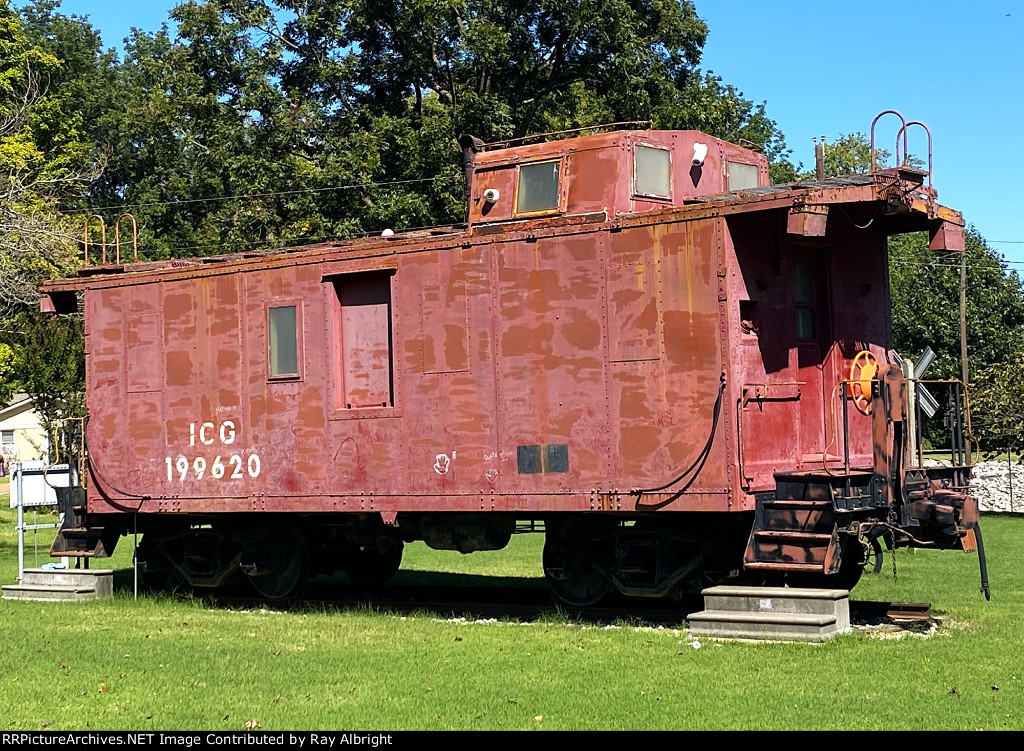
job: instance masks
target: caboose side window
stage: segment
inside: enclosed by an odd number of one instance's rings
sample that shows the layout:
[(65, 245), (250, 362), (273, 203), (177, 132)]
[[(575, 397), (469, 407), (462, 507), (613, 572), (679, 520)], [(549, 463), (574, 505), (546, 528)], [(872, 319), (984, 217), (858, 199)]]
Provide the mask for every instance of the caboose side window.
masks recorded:
[(518, 177), (516, 203), (516, 215), (556, 211), (559, 207), (559, 196), (558, 192), (559, 182), (560, 160), (520, 165), (518, 169)]
[(798, 340), (813, 340), (817, 337), (815, 314), (815, 294), (810, 265), (805, 262), (795, 261), (793, 268), (796, 334)]
[(758, 187), (759, 170), (757, 165), (753, 165), (729, 161), (727, 165), (728, 190), (733, 191), (754, 188)]
[(299, 346), (297, 305), (268, 307), (268, 328), (269, 374), (271, 378), (299, 378)]
[(634, 179), (634, 194), (666, 198), (671, 198), (671, 152), (666, 149), (637, 145), (635, 150)]

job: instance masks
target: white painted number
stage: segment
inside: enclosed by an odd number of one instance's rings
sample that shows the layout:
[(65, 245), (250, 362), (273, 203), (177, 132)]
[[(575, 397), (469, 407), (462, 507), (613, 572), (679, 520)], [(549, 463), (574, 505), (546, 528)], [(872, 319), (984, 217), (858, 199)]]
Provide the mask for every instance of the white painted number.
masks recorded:
[[(218, 455), (210, 462), (206, 456), (194, 456), (190, 458), (183, 455), (175, 457), (169, 456), (165, 458), (168, 482), (178, 481), (183, 482), (191, 475), (193, 479), (200, 481), (207, 477), (216, 480), (243, 480), (247, 472), (249, 477), (255, 479), (261, 474), (262, 468), (260, 457), (254, 453), (249, 454), (241, 453), (228, 456), (226, 465), (222, 455)], [(238, 436), (238, 428), (236, 422), (231, 419), (218, 423), (211, 421), (189, 423), (189, 447), (211, 446), (217, 443), (228, 445), (234, 444)]]
[[(194, 480), (202, 480), (207, 477), (217, 480), (229, 479), (234, 480), (244, 479), (247, 470), (249, 477), (255, 479), (261, 474), (262, 468), (261, 458), (254, 453), (248, 455), (247, 460), (243, 455), (235, 454), (230, 456), (226, 465), (221, 456), (216, 456), (211, 463), (205, 457), (197, 456), (191, 460), (183, 455), (175, 458), (169, 456), (165, 458), (165, 462), (167, 470), (167, 481), (172, 482), (176, 479), (182, 483), (191, 475)], [(228, 476), (228, 467), (232, 470)]]

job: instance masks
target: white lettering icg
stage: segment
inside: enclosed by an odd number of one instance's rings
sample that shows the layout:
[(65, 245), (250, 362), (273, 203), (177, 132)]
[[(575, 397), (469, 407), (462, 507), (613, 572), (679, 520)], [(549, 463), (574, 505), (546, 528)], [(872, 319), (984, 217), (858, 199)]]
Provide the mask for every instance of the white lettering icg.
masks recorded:
[(192, 422), (189, 426), (189, 446), (196, 446), (197, 437), (200, 444), (207, 445), (215, 444), (218, 436), (221, 444), (228, 445), (234, 443), (236, 436), (236, 427), (234, 421), (228, 420), (221, 423), (219, 427), (214, 423), (209, 421), (201, 423)]

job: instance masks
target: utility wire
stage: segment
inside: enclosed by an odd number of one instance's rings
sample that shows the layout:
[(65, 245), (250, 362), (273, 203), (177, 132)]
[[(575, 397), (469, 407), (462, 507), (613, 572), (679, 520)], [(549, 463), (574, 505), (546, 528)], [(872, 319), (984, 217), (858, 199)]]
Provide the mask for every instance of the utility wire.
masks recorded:
[(111, 205), (65, 211), (66, 214), (94, 213), (100, 211), (190, 204), (260, 198), (345, 190), (370, 187), (382, 187), (420, 183), (433, 182), (446, 179), (451, 179), (455, 176), (437, 176), (432, 178), (374, 182), (303, 189), (199, 198), (181, 199), (130, 204)]

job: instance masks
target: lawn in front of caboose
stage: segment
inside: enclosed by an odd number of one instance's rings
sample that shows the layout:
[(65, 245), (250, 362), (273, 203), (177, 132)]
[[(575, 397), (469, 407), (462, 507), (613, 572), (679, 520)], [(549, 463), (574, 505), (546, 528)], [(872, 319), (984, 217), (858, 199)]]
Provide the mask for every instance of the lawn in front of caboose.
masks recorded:
[[(685, 628), (649, 627), (634, 613), (615, 623), (578, 622), (556, 611), (530, 623), (509, 618), (476, 622), (457, 613), (394, 614), (364, 606), (334, 610), (221, 607), (198, 599), (145, 596), (133, 601), (129, 587), (108, 602), (60, 604), (1, 601), (0, 700), (5, 708), (1, 729), (260, 730), (543, 729), (1024, 729), (1024, 668), (1019, 645), (1024, 628), (1024, 581), (1016, 564), (1024, 555), (1024, 519), (1004, 517), (983, 519), (994, 596), (991, 603), (978, 594), (977, 557), (951, 552), (898, 553), (895, 580), (889, 558), (882, 575), (863, 578), (853, 598), (929, 602), (943, 623), (932, 635), (879, 639), (859, 631), (822, 645), (719, 643), (690, 637)], [(519, 535), (505, 551), (464, 556), (408, 545), (404, 568), (420, 572), (466, 574), (470, 582), (518, 580), (526, 586), (539, 584), (541, 535)], [(4, 494), (0, 498), (0, 581), (14, 583), (17, 552), (13, 513)], [(112, 563), (122, 583), (130, 584), (131, 539), (123, 540)]]

